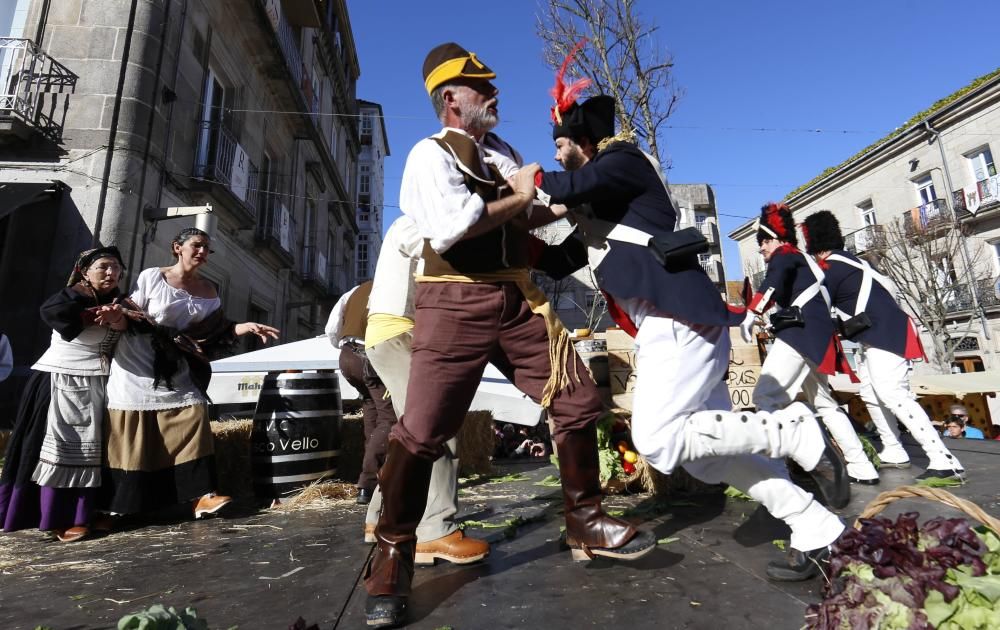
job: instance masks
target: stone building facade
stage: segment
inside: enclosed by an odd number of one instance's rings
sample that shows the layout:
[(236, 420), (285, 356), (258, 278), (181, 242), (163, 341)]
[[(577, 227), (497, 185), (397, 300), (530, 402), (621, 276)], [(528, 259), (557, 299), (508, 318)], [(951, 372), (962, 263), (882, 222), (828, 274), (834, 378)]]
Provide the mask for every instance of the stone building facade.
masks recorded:
[[(785, 200), (798, 222), (817, 210), (830, 210), (838, 217), (848, 249), (863, 255), (884, 246), (888, 226), (899, 226), (913, 237), (929, 234), (928, 229), (946, 224), (964, 231), (966, 251), (934, 261), (929, 272), (939, 275), (948, 315), (955, 318), (948, 331), (960, 340), (951, 370), (965, 372), (1000, 368), (1000, 183), (993, 155), (1000, 155), (1000, 69), (938, 102), (928, 111), (914, 117), (906, 125), (788, 195)], [(731, 232), (729, 236), (738, 242), (742, 267), (759, 282), (764, 268), (751, 221)], [(924, 345), (928, 350), (933, 345), (926, 340)]]
[(361, 149), (358, 161), (358, 196), (357, 219), (359, 230), (356, 252), (356, 278), (359, 283), (372, 278), (381, 247), (384, 224), (384, 160), (390, 153), (381, 105), (363, 100), (359, 100), (359, 130)]
[[(17, 372), (21, 377), (47, 344), (48, 332), (36, 317), (39, 304), (65, 281), (77, 252), (98, 243), (119, 246), (129, 268), (123, 286), (129, 286), (143, 267), (172, 264), (169, 241), (180, 229), (196, 224), (211, 228), (214, 253), (204, 273), (217, 284), (227, 316), (236, 320), (254, 319), (280, 327), (284, 341), (321, 333), (329, 304), (355, 282), (357, 162), (360, 151), (356, 86), (360, 71), (345, 0), (13, 0), (13, 10), (0, 10), (0, 55), (0, 326), (12, 340)], [(191, 208), (210, 205), (212, 213), (153, 221), (170, 208)], [(0, 392), (0, 398), (10, 401), (17, 377)]]

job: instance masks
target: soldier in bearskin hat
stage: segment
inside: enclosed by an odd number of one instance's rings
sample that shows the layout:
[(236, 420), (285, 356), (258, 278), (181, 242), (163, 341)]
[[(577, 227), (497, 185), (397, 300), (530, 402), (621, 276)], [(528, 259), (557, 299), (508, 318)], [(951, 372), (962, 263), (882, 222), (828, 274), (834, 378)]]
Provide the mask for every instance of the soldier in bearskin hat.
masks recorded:
[(498, 121), (498, 91), (491, 81), (497, 75), (474, 54), (452, 42), (434, 48), (424, 61), (424, 84), (444, 129), (416, 144), (407, 158), (400, 194), (400, 209), (414, 221), (423, 240), (424, 271), (417, 279), (411, 367), (404, 414), (391, 431), (386, 461), (378, 474), (384, 505), (375, 532), (377, 547), (365, 573), (367, 624), (373, 627), (390, 627), (403, 622), (412, 579), (417, 526), (424, 511), (433, 462), (442, 454), (444, 442), (456, 435), (479, 384), (487, 361), (493, 362), (512, 383), (546, 408), (554, 424), (565, 506), (566, 538), (575, 559), (603, 556), (627, 560), (637, 559), (655, 548), (656, 537), (602, 511), (595, 423), (604, 413), (596, 387), (543, 294), (529, 280), (529, 229), (553, 218), (544, 208), (532, 209), (538, 164), (519, 167), (516, 152), (491, 131)]
[(926, 359), (914, 322), (899, 306), (893, 296), (894, 288), (890, 280), (845, 249), (839, 223), (831, 212), (824, 210), (808, 216), (802, 224), (807, 254), (813, 255), (824, 269), (825, 281), (843, 337), (859, 344), (860, 350), (856, 361), (861, 394), (884, 447), (879, 454), (882, 466), (904, 468), (910, 465), (909, 456), (899, 442), (897, 424), (890, 417), (902, 423), (921, 446), (929, 460), (928, 468), (918, 479), (934, 477), (962, 477), (964, 471), (959, 461), (947, 448), (908, 386), (912, 359)]
[(789, 404), (786, 409), (754, 413), (733, 413), (725, 381), (729, 363), (730, 347), (729, 326), (740, 322), (744, 311), (731, 312), (697, 260), (697, 248), (675, 229), (678, 211), (657, 163), (623, 135), (614, 136), (614, 100), (604, 94), (576, 103), (579, 82), (568, 87), (562, 81), (566, 63), (557, 78), (552, 116), (557, 159), (568, 172), (542, 174), (539, 187), (552, 203), (575, 206), (569, 214), (578, 227), (570, 238), (586, 244), (591, 267), (617, 324), (637, 339), (632, 439), (647, 463), (667, 474), (679, 466), (706, 483), (728, 482), (742, 488), (790, 526), (794, 554), (767, 567), (768, 576), (776, 580), (803, 580), (814, 576), (844, 527), (839, 518), (790, 481), (784, 464), (768, 458), (792, 457), (806, 470), (815, 471), (823, 458), (840, 474), (816, 479), (829, 502), (842, 508), (849, 498), (849, 485), (838, 453), (823, 446), (825, 438), (811, 410), (801, 403)]
[(776, 304), (778, 309), (770, 318), (776, 339), (763, 364), (760, 378), (754, 390), (753, 401), (757, 409), (768, 410), (784, 407), (801, 392), (814, 404), (825, 425), (842, 450), (852, 482), (869, 485), (879, 483), (878, 473), (867, 457), (849, 418), (840, 408), (830, 391), (828, 377), (837, 371), (850, 372), (830, 316), (830, 298), (823, 284), (824, 275), (816, 262), (799, 251), (792, 212), (783, 204), (769, 202), (762, 209), (757, 225), (757, 238), (761, 253), (767, 263), (766, 275), (749, 306), (749, 313), (740, 328), (745, 340), (751, 340), (756, 317)]

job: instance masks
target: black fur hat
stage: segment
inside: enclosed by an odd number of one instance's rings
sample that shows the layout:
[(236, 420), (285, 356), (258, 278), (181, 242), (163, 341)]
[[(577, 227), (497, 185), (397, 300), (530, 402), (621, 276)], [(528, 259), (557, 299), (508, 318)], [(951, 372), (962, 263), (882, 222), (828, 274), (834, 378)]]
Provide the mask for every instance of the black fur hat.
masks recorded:
[(797, 238), (794, 221), (791, 210), (783, 203), (770, 202), (762, 207), (760, 217), (756, 223), (758, 245), (767, 239), (778, 239), (797, 247)]
[(838, 249), (844, 249), (844, 241), (837, 218), (830, 211), (822, 210), (807, 217), (804, 221), (802, 227), (807, 253), (811, 254)]

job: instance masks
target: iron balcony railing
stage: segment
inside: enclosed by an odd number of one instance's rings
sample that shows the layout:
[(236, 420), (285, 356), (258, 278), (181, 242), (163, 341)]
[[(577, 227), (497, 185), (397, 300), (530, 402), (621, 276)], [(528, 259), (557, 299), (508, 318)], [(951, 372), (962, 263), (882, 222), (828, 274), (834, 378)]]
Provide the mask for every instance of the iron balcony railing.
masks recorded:
[(295, 261), (296, 223), (289, 208), (282, 202), (274, 200), (276, 193), (262, 193), (266, 196), (272, 197), (270, 202), (262, 204), (262, 211), (259, 217), (257, 232), (259, 239), (273, 245), (291, 261)]
[(915, 235), (927, 229), (948, 223), (951, 218), (945, 201), (941, 199), (937, 199), (903, 212), (900, 217), (907, 235)]
[(875, 248), (885, 247), (886, 242), (884, 226), (878, 225), (869, 225), (848, 234), (844, 236), (845, 249), (853, 253), (859, 254)]
[(701, 265), (711, 280), (715, 283), (721, 282), (721, 278), (720, 269), (721, 265), (718, 260), (711, 259), (709, 260), (703, 260), (699, 261)]
[(216, 121), (202, 121), (200, 125), (198, 155), (195, 166), (195, 176), (206, 180), (224, 185), (243, 205), (246, 211), (252, 216), (257, 216), (259, 193), (258, 189), (259, 173), (257, 167), (250, 161), (232, 133), (222, 124)]
[(15, 117), (54, 142), (61, 141), (70, 96), (74, 91), (78, 77), (66, 67), (37, 48), (33, 41), (27, 39), (0, 37), (0, 117)]
[(971, 283), (959, 283), (944, 288), (941, 293), (943, 302), (948, 313), (955, 313), (970, 310), (974, 307), (972, 291), (975, 290), (975, 295), (980, 306), (985, 309), (1000, 306), (1000, 298), (997, 287), (1000, 278), (984, 278)]

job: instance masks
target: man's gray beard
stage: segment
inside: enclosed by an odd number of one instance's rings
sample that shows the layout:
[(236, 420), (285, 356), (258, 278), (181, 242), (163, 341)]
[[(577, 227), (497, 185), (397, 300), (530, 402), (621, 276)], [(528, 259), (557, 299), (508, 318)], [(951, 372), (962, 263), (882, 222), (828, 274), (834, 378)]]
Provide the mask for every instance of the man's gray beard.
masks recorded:
[(468, 106), (462, 113), (462, 119), (463, 125), (466, 130), (482, 133), (492, 130), (498, 123), (498, 116), (490, 112), (488, 108), (484, 106)]

